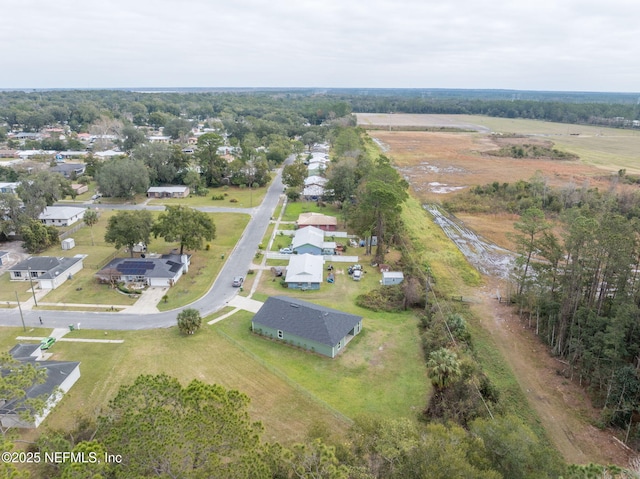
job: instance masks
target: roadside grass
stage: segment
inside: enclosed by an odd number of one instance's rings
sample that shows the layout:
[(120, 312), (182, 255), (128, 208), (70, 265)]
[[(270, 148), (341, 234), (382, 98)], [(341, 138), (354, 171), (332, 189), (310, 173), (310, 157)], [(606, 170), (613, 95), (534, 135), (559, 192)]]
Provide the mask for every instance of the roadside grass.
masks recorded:
[[(77, 337), (86, 336), (104, 339), (124, 339), (123, 344), (68, 342), (57, 342), (52, 349), (53, 360), (81, 361), (81, 377), (45, 422), (45, 427), (69, 430), (81, 416), (97, 417), (114, 396), (121, 385), (132, 383), (139, 374), (165, 374), (177, 377), (184, 384), (194, 379), (220, 384), (229, 389), (236, 389), (248, 395), (251, 399), (249, 410), (252, 420), (262, 421), (265, 427), (264, 439), (270, 441), (277, 440), (287, 444), (302, 440), (311, 426), (317, 423), (325, 424), (338, 435), (343, 434), (349, 425), (349, 421), (327, 409), (325, 405), (287, 379), (273, 372), (250, 354), (244, 352), (225, 336), (217, 331), (217, 327), (206, 325), (194, 336), (181, 336), (176, 327), (156, 330), (132, 331), (109, 331), (107, 336), (101, 335), (101, 331), (79, 331)], [(23, 333), (15, 328), (1, 328), (0, 333), (0, 344), (9, 348), (15, 343), (15, 337)], [(247, 320), (252, 314), (242, 313)]]

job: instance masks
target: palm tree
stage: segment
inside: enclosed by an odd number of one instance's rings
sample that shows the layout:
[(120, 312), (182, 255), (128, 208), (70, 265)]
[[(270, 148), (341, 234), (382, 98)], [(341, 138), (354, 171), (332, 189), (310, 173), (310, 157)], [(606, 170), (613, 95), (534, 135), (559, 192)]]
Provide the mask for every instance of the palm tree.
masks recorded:
[(430, 353), (427, 365), (429, 378), (431, 379), (433, 386), (440, 390), (444, 389), (452, 381), (459, 377), (461, 373), (459, 360), (455, 352), (442, 348)]

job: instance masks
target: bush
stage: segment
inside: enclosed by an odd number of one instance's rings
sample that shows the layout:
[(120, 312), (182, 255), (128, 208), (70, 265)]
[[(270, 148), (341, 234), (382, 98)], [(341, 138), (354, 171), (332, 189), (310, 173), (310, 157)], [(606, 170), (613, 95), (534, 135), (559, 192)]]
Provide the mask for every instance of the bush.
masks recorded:
[(231, 198), (229, 201), (232, 203), (238, 203), (238, 200), (235, 198)]
[(218, 195), (214, 195), (210, 198), (215, 201), (221, 200), (224, 200), (225, 196), (224, 194), (220, 194)]

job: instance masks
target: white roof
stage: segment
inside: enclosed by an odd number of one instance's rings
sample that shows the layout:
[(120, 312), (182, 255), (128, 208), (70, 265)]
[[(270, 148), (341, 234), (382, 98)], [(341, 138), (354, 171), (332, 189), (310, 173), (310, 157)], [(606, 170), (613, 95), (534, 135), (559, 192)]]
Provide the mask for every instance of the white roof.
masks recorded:
[(70, 219), (79, 215), (83, 215), (87, 208), (83, 208), (64, 206), (48, 206), (39, 216), (39, 220), (66, 220)]
[(324, 261), (322, 256), (307, 254), (303, 254), (301, 255), (292, 255), (289, 261), (285, 282), (300, 283), (321, 283), (323, 280), (323, 267)]
[(393, 271), (389, 271), (387, 272), (382, 272), (383, 279), (384, 278), (399, 278), (403, 279), (404, 277), (403, 272)]
[(324, 186), (328, 181), (329, 180), (325, 178), (317, 175), (313, 175), (308, 177), (304, 180), (304, 185), (306, 186), (313, 185), (317, 185)]
[(292, 241), (292, 248), (294, 249), (303, 245), (310, 244), (319, 248), (322, 248), (324, 243), (324, 231), (320, 229), (313, 226), (310, 226), (297, 230), (294, 237)]
[(148, 194), (149, 192), (153, 193), (160, 192), (169, 192), (173, 193), (178, 192), (184, 192), (189, 187), (185, 186), (159, 186), (157, 187), (151, 187), (147, 190)]

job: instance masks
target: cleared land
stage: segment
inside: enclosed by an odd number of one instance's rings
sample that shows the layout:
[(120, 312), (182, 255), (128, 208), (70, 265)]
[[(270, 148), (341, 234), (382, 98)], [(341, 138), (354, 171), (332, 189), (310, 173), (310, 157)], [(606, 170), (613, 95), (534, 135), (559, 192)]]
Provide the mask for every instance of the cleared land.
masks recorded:
[[(630, 174), (639, 172), (640, 132), (531, 121), (448, 115), (358, 115), (360, 124), (391, 125), (399, 131), (373, 130), (369, 133), (386, 151), (403, 173), (418, 197), (423, 201), (437, 203), (461, 188), (498, 181), (509, 182), (531, 178), (537, 170), (541, 171), (550, 184), (561, 186), (571, 183), (581, 186), (587, 182), (591, 186), (608, 187), (610, 173), (625, 167)], [(460, 286), (460, 293), (476, 299), (472, 307), (480, 327), (475, 337), (490, 364), (496, 349), (506, 359), (527, 402), (536, 412), (541, 424), (566, 461), (571, 463), (600, 462), (627, 466), (630, 454), (613, 436), (615, 431), (598, 429), (592, 425), (598, 422), (598, 411), (592, 408), (582, 389), (557, 373), (563, 366), (550, 356), (545, 348), (508, 308), (495, 300), (497, 289), (506, 290), (506, 282), (488, 274), (479, 288), (468, 282)], [(516, 141), (549, 145), (552, 141), (554, 148), (578, 154), (580, 160), (519, 159), (486, 155)], [(513, 215), (498, 214), (480, 216), (460, 215), (467, 227), (504, 246), (510, 246), (504, 232), (512, 230)], [(401, 131), (401, 125), (476, 129), (472, 132)], [(501, 132), (501, 137), (490, 132)]]

